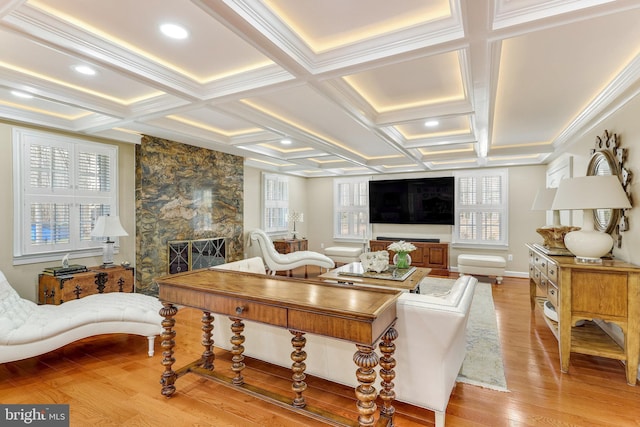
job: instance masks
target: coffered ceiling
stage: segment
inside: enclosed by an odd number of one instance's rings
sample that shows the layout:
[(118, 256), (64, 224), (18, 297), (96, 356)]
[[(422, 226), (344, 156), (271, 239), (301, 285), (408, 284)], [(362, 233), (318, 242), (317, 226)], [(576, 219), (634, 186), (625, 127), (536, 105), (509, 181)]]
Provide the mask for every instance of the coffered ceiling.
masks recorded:
[[(244, 156), (249, 165), (307, 177), (404, 172), (546, 163), (563, 150), (572, 138), (591, 129), (596, 121), (640, 90), (640, 2), (633, 0), (236, 0), (0, 0), (0, 119), (136, 143), (146, 134)], [(179, 24), (189, 33), (186, 39), (169, 39), (158, 30), (163, 23)], [(95, 75), (80, 74), (73, 68), (81, 64), (93, 68)]]

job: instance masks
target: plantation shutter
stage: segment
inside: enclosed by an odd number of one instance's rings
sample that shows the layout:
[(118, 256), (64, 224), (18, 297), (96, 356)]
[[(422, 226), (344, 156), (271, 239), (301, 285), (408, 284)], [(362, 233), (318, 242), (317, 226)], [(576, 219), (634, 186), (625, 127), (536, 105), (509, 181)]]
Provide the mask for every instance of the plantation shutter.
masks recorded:
[(457, 197), (456, 210), (456, 221), (454, 235), (454, 242), (484, 245), (507, 245), (508, 210), (507, 185), (508, 174), (506, 169), (498, 170), (462, 172), (456, 175), (456, 193)]
[(263, 173), (263, 222), (262, 227), (265, 232), (270, 233), (280, 233), (288, 231), (288, 227), (287, 218), (289, 206), (288, 176), (283, 175)]
[(117, 147), (103, 144), (93, 143), (49, 133), (15, 128), (14, 133), (14, 163), (20, 165), (16, 169), (16, 217), (20, 225), (14, 232), (14, 258), (33, 255), (60, 252), (67, 252), (100, 247), (102, 242), (91, 238), (90, 233), (99, 215), (116, 214)]

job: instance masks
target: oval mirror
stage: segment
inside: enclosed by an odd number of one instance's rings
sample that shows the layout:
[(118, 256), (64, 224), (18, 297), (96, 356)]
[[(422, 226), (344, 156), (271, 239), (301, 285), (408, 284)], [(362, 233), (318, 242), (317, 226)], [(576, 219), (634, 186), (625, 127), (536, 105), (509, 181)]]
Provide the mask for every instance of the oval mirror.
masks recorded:
[[(616, 175), (620, 179), (620, 169), (613, 154), (608, 151), (596, 151), (591, 157), (587, 169), (587, 176), (598, 175)], [(621, 214), (621, 209), (594, 209), (594, 226), (596, 230), (611, 234), (615, 229)]]

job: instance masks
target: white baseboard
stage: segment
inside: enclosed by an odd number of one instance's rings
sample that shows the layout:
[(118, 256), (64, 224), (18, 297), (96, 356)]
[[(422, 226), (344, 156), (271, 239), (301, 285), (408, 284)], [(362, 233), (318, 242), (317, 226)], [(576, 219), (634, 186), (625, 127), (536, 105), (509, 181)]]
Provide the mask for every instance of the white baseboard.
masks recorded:
[[(505, 271), (505, 277), (529, 278), (529, 272), (507, 271)], [(449, 271), (454, 272), (458, 272), (458, 268), (456, 267), (450, 267)]]

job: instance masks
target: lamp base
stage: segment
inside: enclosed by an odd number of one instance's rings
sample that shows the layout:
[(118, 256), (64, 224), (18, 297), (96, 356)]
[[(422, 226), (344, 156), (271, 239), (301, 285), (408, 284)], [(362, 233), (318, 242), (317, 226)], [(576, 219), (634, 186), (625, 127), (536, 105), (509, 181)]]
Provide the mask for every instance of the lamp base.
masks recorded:
[(544, 241), (544, 247), (551, 249), (566, 249), (564, 240), (567, 233), (574, 231), (580, 230), (580, 227), (570, 226), (562, 226), (558, 225), (556, 226), (550, 225), (542, 227), (536, 229), (536, 232), (542, 236)]
[(582, 229), (582, 230), (570, 232), (565, 237), (565, 243), (567, 248), (576, 256), (576, 260), (580, 262), (587, 262), (592, 263), (604, 256), (610, 253), (613, 246), (613, 238), (608, 234), (594, 230)]
[(104, 263), (100, 265), (100, 268), (104, 269), (116, 267), (117, 265), (112, 262), (110, 263)]
[(584, 257), (576, 255), (574, 261), (578, 264), (603, 264), (603, 258)]

